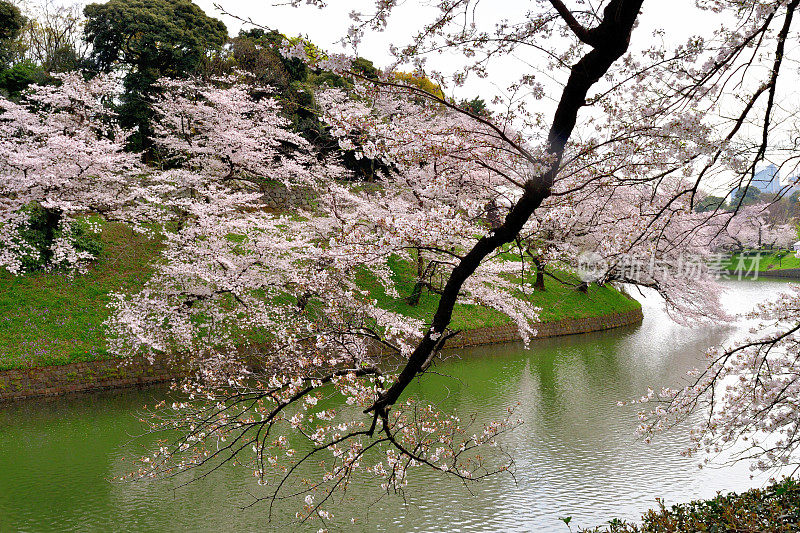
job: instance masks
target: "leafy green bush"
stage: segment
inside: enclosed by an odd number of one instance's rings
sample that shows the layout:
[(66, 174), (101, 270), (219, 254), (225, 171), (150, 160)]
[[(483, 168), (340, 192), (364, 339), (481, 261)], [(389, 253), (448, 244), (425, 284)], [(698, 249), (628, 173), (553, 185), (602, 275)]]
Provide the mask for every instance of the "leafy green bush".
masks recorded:
[(0, 90), (13, 97), (19, 96), (26, 88), (32, 84), (45, 84), (51, 79), (41, 67), (31, 62), (21, 62), (7, 69), (0, 71)]
[(20, 213), (22, 217), (17, 221), (11, 239), (6, 245), (17, 247), (25, 252), (21, 256), (22, 272), (29, 272), (45, 270), (62, 270), (74, 268), (77, 262), (58, 255), (57, 250), (58, 243), (67, 243), (79, 256), (96, 258), (101, 254), (103, 247), (102, 241), (86, 221), (78, 219), (66, 222), (60, 212), (45, 208), (38, 204), (32, 204), (23, 208)]
[(585, 533), (648, 533), (701, 532), (718, 533), (735, 531), (741, 532), (779, 533), (800, 531), (800, 483), (797, 479), (786, 478), (763, 489), (755, 489), (739, 494), (719, 495), (713, 499), (696, 501), (685, 504), (674, 505), (668, 509), (659, 501), (660, 506), (659, 510), (650, 510), (643, 516), (641, 525), (632, 524), (616, 519), (610, 521), (608, 526), (591, 529), (579, 530)]

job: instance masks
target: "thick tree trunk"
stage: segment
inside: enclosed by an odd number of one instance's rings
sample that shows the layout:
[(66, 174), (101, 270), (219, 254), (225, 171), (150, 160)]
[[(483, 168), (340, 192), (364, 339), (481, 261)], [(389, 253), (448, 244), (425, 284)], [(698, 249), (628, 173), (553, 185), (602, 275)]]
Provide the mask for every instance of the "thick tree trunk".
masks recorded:
[(406, 302), (411, 306), (417, 306), (421, 298), (422, 292), (425, 286), (420, 280), (414, 286), (410, 295), (406, 298)]
[(34, 214), (31, 221), (31, 229), (42, 236), (41, 251), (42, 264), (47, 265), (53, 257), (54, 253), (52, 248), (55, 240), (57, 230), (63, 216), (61, 210), (41, 207), (37, 205), (34, 209)]
[(593, 29), (587, 31), (583, 39), (589, 40), (592, 47), (573, 67), (555, 114), (548, 138), (550, 152), (553, 156), (553, 161), (548, 171), (527, 181), (521, 198), (512, 208), (501, 225), (489, 234), (481, 238), (453, 270), (445, 286), (430, 328), (412, 354), (395, 382), (365, 412), (375, 412), (375, 416), (386, 420), (388, 410), (398, 399), (417, 374), (423, 372), (437, 351), (441, 349), (446, 338), (444, 334), (451, 320), (453, 309), (464, 282), (474, 273), (484, 259), (505, 243), (511, 242), (519, 233), (532, 214), (551, 193), (551, 188), (560, 165), (565, 146), (575, 127), (579, 110), (583, 107), (589, 90), (627, 50), (632, 30), (644, 0), (611, 0), (604, 10), (603, 20)]
[(545, 273), (545, 265), (538, 259), (534, 257), (533, 261), (536, 268), (536, 276), (534, 284), (534, 290), (541, 291), (545, 291), (545, 283), (544, 279)]
[(535, 282), (534, 285), (534, 289), (538, 291), (545, 291), (544, 273), (543, 268), (537, 269)]
[(420, 251), (418, 249), (417, 252), (416, 262), (417, 272), (416, 281), (411, 293), (406, 300), (409, 305), (415, 306), (419, 303), (422, 293), (426, 286), (425, 278), (427, 271), (424, 259)]

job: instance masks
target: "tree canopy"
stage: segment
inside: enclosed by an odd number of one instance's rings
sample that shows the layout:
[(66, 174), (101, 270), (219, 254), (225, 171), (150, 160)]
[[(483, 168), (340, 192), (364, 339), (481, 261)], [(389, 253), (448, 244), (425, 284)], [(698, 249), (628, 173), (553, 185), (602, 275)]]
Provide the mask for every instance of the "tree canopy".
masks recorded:
[(3, 68), (7, 63), (9, 59), (8, 55), (8, 44), (19, 35), (25, 23), (25, 19), (17, 6), (5, 0), (0, 0), (0, 68)]
[(744, 205), (750, 205), (758, 202), (762, 194), (760, 190), (756, 187), (751, 185), (741, 188), (737, 188), (734, 193), (732, 203)]
[(139, 131), (132, 141), (136, 147), (148, 146), (150, 134), (148, 97), (156, 80), (162, 76), (181, 77), (194, 73), (202, 66), (208, 54), (220, 48), (227, 40), (227, 30), (222, 22), (206, 15), (201, 8), (189, 0), (111, 0), (102, 4), (88, 4), (84, 11), (86, 17), (85, 36), (92, 46), (91, 59), (98, 70), (109, 71), (120, 66), (125, 72), (125, 92), (121, 114), (123, 125), (139, 127)]
[(92, 43), (92, 58), (99, 69), (106, 71), (120, 64), (139, 71), (151, 70), (162, 76), (183, 76), (194, 71), (209, 52), (219, 48), (227, 39), (227, 30), (222, 22), (206, 15), (198, 6), (189, 0), (111, 0), (102, 4), (88, 4), (85, 9), (86, 23), (85, 28), (86, 38)]
[(16, 37), (24, 26), (25, 20), (17, 6), (5, 0), (0, 1), (0, 41), (10, 40)]

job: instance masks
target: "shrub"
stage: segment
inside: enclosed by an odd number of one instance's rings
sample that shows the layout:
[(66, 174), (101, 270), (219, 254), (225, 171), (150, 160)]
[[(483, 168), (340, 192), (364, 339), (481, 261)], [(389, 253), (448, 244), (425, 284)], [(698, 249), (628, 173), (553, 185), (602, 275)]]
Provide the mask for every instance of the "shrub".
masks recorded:
[(587, 533), (632, 533), (717, 532), (739, 531), (771, 533), (796, 532), (800, 530), (800, 483), (797, 479), (786, 478), (763, 489), (755, 489), (739, 494), (733, 493), (718, 496), (712, 499), (695, 501), (685, 504), (674, 505), (668, 509), (659, 501), (660, 506), (659, 510), (650, 510), (643, 516), (641, 525), (630, 524), (618, 519), (611, 520), (608, 526), (580, 531)]
[[(84, 269), (86, 263), (97, 258), (102, 251), (102, 242), (91, 224), (81, 219), (68, 220), (58, 211), (45, 208), (38, 204), (31, 204), (21, 209), (13, 220), (6, 221), (0, 233), (0, 265), (13, 272), (52, 271), (67, 271)], [(17, 262), (4, 261), (2, 252), (11, 248), (21, 250)]]
[(29, 62), (21, 62), (7, 69), (0, 71), (0, 90), (13, 97), (17, 97), (32, 84), (44, 84), (49, 82), (51, 78), (47, 74), (41, 67)]

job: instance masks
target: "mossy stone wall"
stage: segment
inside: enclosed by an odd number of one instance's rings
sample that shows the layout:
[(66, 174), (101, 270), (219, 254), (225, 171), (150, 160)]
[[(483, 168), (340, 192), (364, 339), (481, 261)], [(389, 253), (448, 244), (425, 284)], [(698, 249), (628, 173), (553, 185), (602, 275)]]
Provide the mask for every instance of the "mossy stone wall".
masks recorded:
[[(177, 361), (156, 361), (152, 363), (142, 358), (123, 360), (115, 359), (76, 363), (58, 366), (0, 371), (0, 401), (7, 401), (96, 390), (141, 386), (168, 381), (188, 375), (187, 365)], [(641, 308), (631, 311), (600, 316), (556, 321), (538, 325), (536, 338), (542, 338), (600, 331), (640, 323), (643, 319)], [(448, 348), (456, 348), (519, 341), (520, 337), (516, 327), (511, 325), (463, 331), (448, 342)]]

